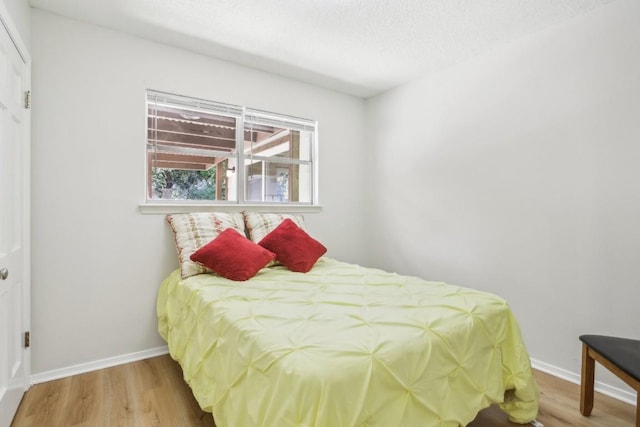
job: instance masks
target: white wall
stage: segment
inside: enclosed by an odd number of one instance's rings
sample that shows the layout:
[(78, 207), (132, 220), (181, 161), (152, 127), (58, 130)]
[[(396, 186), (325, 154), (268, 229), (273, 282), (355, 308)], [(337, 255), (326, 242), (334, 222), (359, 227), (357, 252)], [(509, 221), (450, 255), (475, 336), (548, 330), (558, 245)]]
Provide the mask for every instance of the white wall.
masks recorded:
[(640, 338), (640, 318), (636, 312), (640, 297), (640, 29), (640, 1), (620, 0), (559, 26), (495, 50), (433, 76), (428, 76), (367, 101), (367, 142), (373, 146), (369, 161), (369, 208), (370, 263), (388, 269), (491, 291), (507, 298), (519, 319), (532, 358), (578, 374), (580, 368), (580, 333), (598, 333)]
[(119, 355), (150, 349), (164, 344), (156, 332), (155, 299), (160, 282), (177, 264), (172, 238), (163, 215), (140, 215), (137, 205), (144, 199), (145, 89), (150, 88), (319, 120), (320, 138), (320, 194), (323, 212), (304, 215), (310, 232), (329, 248), (329, 256), (353, 262), (362, 262), (364, 250), (362, 217), (364, 168), (360, 154), (364, 143), (364, 100), (352, 97), (74, 21), (34, 9), (32, 15), (33, 93), (33, 159), (32, 372), (36, 374)]

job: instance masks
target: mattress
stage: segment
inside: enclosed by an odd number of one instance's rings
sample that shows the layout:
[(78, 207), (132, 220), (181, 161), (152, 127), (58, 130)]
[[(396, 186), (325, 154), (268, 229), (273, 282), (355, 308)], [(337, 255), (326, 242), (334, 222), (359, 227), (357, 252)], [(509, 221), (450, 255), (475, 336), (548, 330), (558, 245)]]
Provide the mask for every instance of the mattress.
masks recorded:
[(324, 257), (307, 273), (293, 273), (282, 267), (265, 268), (247, 282), (234, 282), (212, 274), (202, 274), (182, 280), (177, 270), (163, 281), (158, 294), (157, 307), (159, 333), (167, 342), (171, 356), (181, 365), (185, 379), (202, 409), (213, 413), (217, 427), (270, 426), (322, 426), (326, 427), (355, 426), (464, 426), (473, 420), (479, 410), (497, 402), (513, 422), (528, 423), (536, 417), (538, 408), (538, 391), (532, 376), (529, 358), (515, 317), (504, 299), (485, 292), (349, 264)]

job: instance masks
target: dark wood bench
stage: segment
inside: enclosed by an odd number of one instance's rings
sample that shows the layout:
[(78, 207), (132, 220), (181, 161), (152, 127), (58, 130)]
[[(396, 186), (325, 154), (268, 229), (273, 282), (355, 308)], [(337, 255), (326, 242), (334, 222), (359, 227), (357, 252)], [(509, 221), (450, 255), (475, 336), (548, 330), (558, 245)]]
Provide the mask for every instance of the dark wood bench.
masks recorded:
[(621, 379), (638, 392), (636, 408), (636, 427), (640, 427), (640, 340), (622, 338), (598, 335), (583, 335), (578, 338), (582, 341), (582, 364), (580, 410), (584, 416), (589, 416), (593, 408), (594, 398), (594, 382), (595, 360)]

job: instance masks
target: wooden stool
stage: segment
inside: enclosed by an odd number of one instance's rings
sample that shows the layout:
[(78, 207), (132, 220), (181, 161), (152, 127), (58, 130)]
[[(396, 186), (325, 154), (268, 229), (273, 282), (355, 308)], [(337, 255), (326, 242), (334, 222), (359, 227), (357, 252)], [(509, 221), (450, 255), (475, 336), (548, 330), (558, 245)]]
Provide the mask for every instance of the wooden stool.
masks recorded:
[(596, 360), (602, 365), (629, 385), (638, 392), (636, 411), (636, 427), (640, 427), (640, 340), (636, 340), (598, 335), (583, 335), (578, 338), (582, 341), (582, 364), (580, 410), (584, 416), (589, 416), (593, 408), (594, 398), (594, 373)]

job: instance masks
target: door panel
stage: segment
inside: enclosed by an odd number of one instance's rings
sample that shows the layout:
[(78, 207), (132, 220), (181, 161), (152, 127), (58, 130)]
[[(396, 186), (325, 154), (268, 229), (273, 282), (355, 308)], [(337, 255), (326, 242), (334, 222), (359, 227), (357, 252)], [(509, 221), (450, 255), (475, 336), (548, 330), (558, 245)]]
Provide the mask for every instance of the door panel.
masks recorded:
[[(25, 249), (28, 237), (28, 187), (24, 181), (28, 170), (28, 134), (25, 130), (28, 112), (24, 107), (23, 95), (26, 88), (28, 69), (15, 46), (4, 25), (0, 22), (0, 427), (8, 426), (28, 385), (29, 352), (24, 346), (24, 332), (28, 330), (29, 316), (28, 304), (29, 296), (28, 273), (28, 249)], [(2, 272), (8, 273), (5, 278)]]

